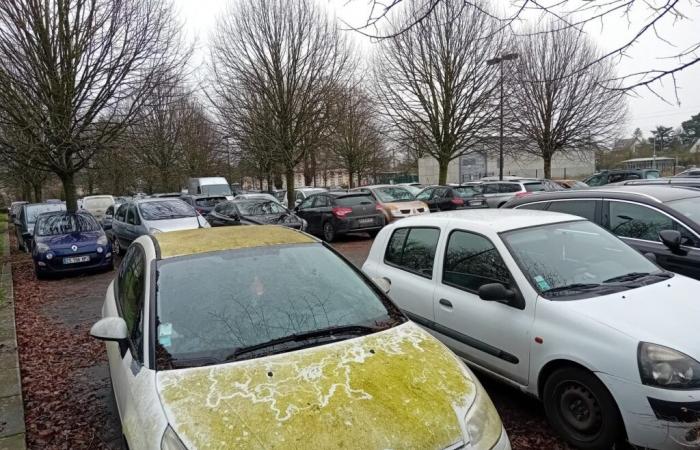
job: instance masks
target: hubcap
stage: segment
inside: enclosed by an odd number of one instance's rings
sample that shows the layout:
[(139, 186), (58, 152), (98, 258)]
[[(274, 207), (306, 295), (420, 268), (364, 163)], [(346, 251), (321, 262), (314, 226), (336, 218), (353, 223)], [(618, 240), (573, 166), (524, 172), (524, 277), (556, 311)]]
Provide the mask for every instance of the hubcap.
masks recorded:
[(565, 424), (580, 433), (589, 437), (597, 434), (600, 430), (602, 420), (600, 407), (594, 395), (584, 386), (575, 382), (570, 382), (560, 388), (559, 405), (560, 412)]

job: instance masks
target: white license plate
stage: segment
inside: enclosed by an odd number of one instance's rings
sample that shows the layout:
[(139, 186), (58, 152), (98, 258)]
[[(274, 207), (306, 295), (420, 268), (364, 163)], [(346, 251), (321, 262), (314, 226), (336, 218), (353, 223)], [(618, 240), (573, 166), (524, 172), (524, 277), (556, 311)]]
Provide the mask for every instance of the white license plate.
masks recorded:
[(479, 201), (472, 201), (474, 202), (469, 202), (469, 205), (472, 206), (479, 206), (483, 205), (483, 202)]
[(368, 224), (372, 224), (374, 223), (374, 219), (372, 218), (363, 218), (365, 219), (360, 219), (359, 218), (358, 223), (363, 225)]
[(63, 264), (70, 264), (86, 262), (90, 261), (90, 257), (88, 256), (79, 256), (77, 257), (69, 257), (63, 258)]

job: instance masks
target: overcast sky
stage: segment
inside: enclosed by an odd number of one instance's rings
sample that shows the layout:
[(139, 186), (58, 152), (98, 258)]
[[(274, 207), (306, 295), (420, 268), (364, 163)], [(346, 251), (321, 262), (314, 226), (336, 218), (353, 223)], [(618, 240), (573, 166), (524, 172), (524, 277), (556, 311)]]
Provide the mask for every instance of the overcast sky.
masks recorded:
[[(692, 115), (700, 113), (700, 63), (676, 75), (680, 105), (677, 104), (670, 78), (662, 84), (655, 84), (653, 88), (671, 104), (666, 103), (645, 89), (641, 89), (631, 95), (629, 101), (629, 118), (624, 131), (629, 135), (637, 127), (641, 128), (645, 136), (650, 136), (650, 130), (657, 125), (677, 127)], [(672, 65), (675, 61), (659, 59), (680, 51), (700, 40), (700, 7), (691, 0), (681, 0), (680, 6), (688, 19), (674, 22), (670, 17), (657, 26), (660, 36), (671, 43), (665, 43), (652, 33), (648, 34), (634, 46), (627, 57), (616, 61), (619, 73), (624, 74)], [(207, 57), (207, 41), (219, 15), (223, 14), (228, 4), (238, 0), (174, 0), (189, 39), (197, 43), (193, 64), (198, 67)], [(589, 25), (585, 30), (603, 49), (611, 50), (630, 39), (638, 29), (640, 21), (647, 17), (648, 11), (640, 4), (637, 10), (632, 12), (631, 25), (625, 17), (608, 17), (602, 27), (600, 23)], [(355, 26), (362, 25), (366, 19), (369, 0), (318, 0), (327, 5), (341, 19)], [(360, 44), (370, 52), (373, 44), (353, 31), (349, 31)], [(197, 75), (201, 77), (204, 71), (198, 69)]]

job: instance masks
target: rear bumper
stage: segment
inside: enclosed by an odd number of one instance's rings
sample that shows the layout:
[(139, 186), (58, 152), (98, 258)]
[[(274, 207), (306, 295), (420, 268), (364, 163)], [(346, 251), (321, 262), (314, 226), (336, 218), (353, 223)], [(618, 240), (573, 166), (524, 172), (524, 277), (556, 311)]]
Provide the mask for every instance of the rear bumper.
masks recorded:
[(596, 373), (610, 391), (616, 401), (624, 422), (629, 442), (634, 445), (647, 448), (662, 450), (684, 450), (700, 448), (700, 390), (673, 390), (663, 389), (631, 382), (603, 373)]
[(368, 224), (360, 223), (356, 218), (341, 220), (335, 219), (333, 224), (337, 234), (342, 234), (358, 232), (378, 231), (386, 224), (383, 215), (374, 216), (374, 223)]

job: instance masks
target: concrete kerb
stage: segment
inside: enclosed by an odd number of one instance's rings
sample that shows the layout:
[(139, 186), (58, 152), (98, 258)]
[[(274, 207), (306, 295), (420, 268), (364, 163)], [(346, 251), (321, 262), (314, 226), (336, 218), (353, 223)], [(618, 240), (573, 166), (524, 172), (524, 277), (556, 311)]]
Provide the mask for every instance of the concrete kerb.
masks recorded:
[[(9, 262), (2, 264), (0, 272), (0, 288), (4, 298), (0, 303), (0, 450), (26, 450), (25, 427), (16, 332), (14, 302), (11, 266)], [(8, 230), (1, 235), (4, 241), (3, 250), (3, 259), (9, 255), (10, 247)]]

